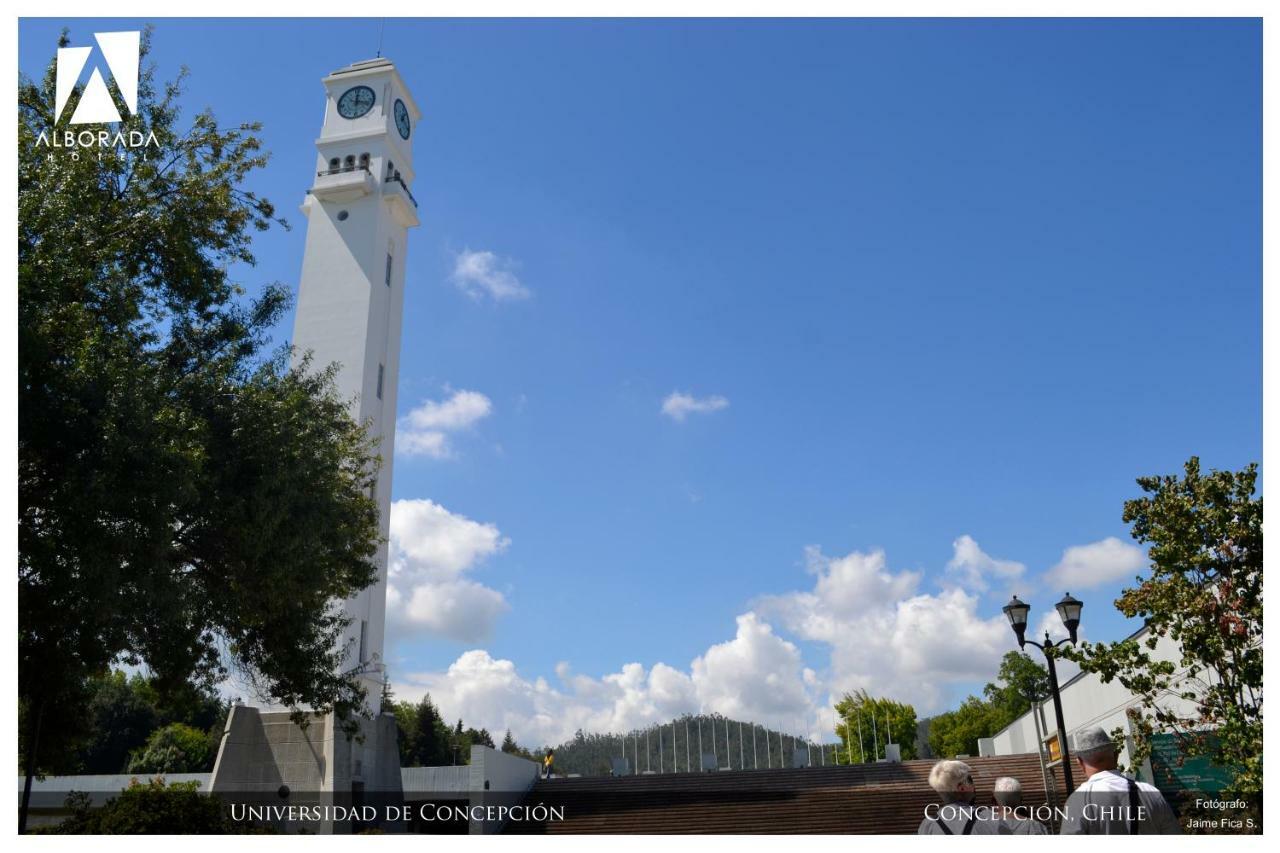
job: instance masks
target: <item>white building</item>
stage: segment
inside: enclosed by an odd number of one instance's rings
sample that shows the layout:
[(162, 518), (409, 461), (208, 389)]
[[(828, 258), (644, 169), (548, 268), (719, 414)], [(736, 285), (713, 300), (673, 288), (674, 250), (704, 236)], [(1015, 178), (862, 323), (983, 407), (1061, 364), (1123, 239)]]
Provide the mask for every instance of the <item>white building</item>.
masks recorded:
[[(1117, 728), (1132, 732), (1126, 711), (1140, 705), (1140, 699), (1123, 686), (1117, 678), (1106, 684), (1095, 674), (1082, 672), (1060, 685), (1063, 714), (1069, 746), (1074, 733), (1086, 727), (1097, 725), (1110, 732)], [(1035, 716), (1038, 709), (1034, 708), (1011, 723), (991, 738), (992, 755), (1006, 755), (1034, 752), (1038, 749)], [(1153, 660), (1171, 661), (1176, 665), (1174, 685), (1184, 680), (1186, 669), (1181, 663), (1181, 647), (1169, 637), (1156, 635), (1155, 648), (1148, 651)], [(1182, 716), (1195, 717), (1195, 704), (1169, 693), (1159, 704)], [(1048, 735), (1055, 726), (1052, 701), (1043, 702), (1043, 719), (1049, 725), (1041, 730)], [(1145, 627), (1129, 637), (1143, 644), (1153, 636)], [(1127, 742), (1120, 760), (1127, 766), (1132, 766), (1131, 742)], [(1149, 780), (1151, 776), (1150, 767), (1143, 770), (1143, 778)]]

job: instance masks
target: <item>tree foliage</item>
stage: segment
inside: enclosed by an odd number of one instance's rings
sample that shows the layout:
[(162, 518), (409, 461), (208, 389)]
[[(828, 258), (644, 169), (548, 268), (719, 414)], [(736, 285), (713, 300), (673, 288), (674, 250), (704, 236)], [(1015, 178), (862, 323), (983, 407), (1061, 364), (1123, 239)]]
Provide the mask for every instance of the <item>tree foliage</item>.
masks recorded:
[(507, 729), (500, 747), (501, 752), (515, 754), (519, 747), (510, 730), (511, 729)]
[[(149, 678), (139, 673), (129, 676), (118, 670), (88, 679), (72, 692), (75, 698), (46, 711), (41, 766), (45, 772), (58, 775), (95, 774), (116, 774), (130, 772), (130, 762), (146, 747), (148, 740), (159, 729), (176, 723), (198, 731), (209, 754), (215, 756), (226, 721), (228, 706), (216, 693), (189, 685), (187, 689), (162, 693)], [(211, 758), (201, 767), (194, 767), (191, 772), (212, 770)], [(25, 738), (26, 726), (19, 726), (20, 740)]]
[(1030, 709), (1033, 700), (1042, 700), (1048, 697), (1048, 670), (1020, 651), (1010, 651), (1002, 659), (996, 681), (988, 683), (983, 690), (983, 698), (970, 696), (957, 708), (929, 719), (928, 740), (930, 750), (936, 757), (973, 756), (978, 754), (978, 740), (992, 736)]
[(149, 737), (144, 748), (129, 763), (128, 772), (153, 774), (207, 772), (212, 769), (216, 756), (216, 750), (206, 733), (181, 723), (173, 723), (156, 730)]
[(1043, 701), (1049, 697), (1049, 681), (1047, 668), (1020, 651), (1010, 651), (1004, 655), (997, 673), (997, 679), (984, 687), (983, 694), (986, 700), (998, 713), (998, 717), (1003, 720), (997, 728), (1002, 728), (1028, 711), (1033, 701)]
[[(118, 671), (96, 681), (84, 718), (88, 725), (78, 767), (70, 768), (62, 772), (120, 773), (125, 771), (131, 754), (144, 746), (149, 736), (160, 724), (160, 713), (141, 676), (128, 679), (123, 672)], [(50, 739), (70, 740), (65, 735), (71, 733), (64, 731), (64, 737), (58, 739), (52, 730)]]
[(144, 782), (135, 781), (101, 808), (90, 809), (87, 800), (72, 801), (73, 810), (70, 818), (44, 831), (54, 834), (101, 835), (124, 834), (226, 834), (233, 830), (220, 799), (200, 793), (196, 781), (167, 784), (158, 777)]
[(976, 696), (969, 696), (955, 709), (938, 715), (930, 719), (928, 734), (929, 747), (934, 756), (951, 758), (962, 755), (973, 756), (978, 755), (978, 740), (991, 736), (1008, 724), (992, 704)]
[[(1184, 756), (1203, 756), (1235, 772), (1234, 791), (1260, 791), (1262, 779), (1263, 572), (1262, 499), (1254, 497), (1258, 465), (1251, 464), (1239, 471), (1201, 471), (1199, 458), (1193, 457), (1185, 464), (1183, 476), (1140, 477), (1137, 483), (1147, 495), (1125, 502), (1123, 517), (1137, 541), (1149, 544), (1150, 575), (1122, 593), (1115, 605), (1125, 616), (1143, 618), (1150, 630), (1145, 637), (1113, 643), (1083, 643), (1070, 657), (1108, 683), (1115, 678), (1142, 701), (1131, 715), (1138, 730), (1139, 760), (1150, 750), (1146, 735), (1159, 731), (1176, 734)], [(1160, 637), (1168, 637), (1178, 644), (1183, 655), (1177, 663), (1151, 657)], [(1194, 708), (1188, 714), (1166, 699), (1176, 695)]]
[(916, 758), (917, 721), (915, 709), (912, 705), (885, 698), (874, 698), (865, 689), (847, 694), (835, 705), (838, 721), (835, 734), (842, 740), (841, 756), (855, 763), (872, 762), (885, 756), (884, 745), (891, 743), (899, 744), (902, 759), (907, 760)]
[(233, 275), (252, 266), (251, 235), (276, 221), (272, 205), (244, 187), (266, 162), (255, 123), (226, 129), (207, 111), (184, 124), (180, 112), (181, 80), (157, 87), (154, 67), (143, 64), (137, 109), (113, 130), (154, 135), (155, 146), (113, 144), (74, 153), (37, 144), (41, 134), (63, 129), (77, 97), (55, 123), (53, 63), (41, 81), (19, 80), (18, 242), (19, 694), (28, 720), (57, 712), (89, 678), (119, 661), (147, 665), (163, 694), (215, 683), (235, 668), (250, 678), (263, 699), (347, 715), (363, 703), (363, 690), (342, 667), (342, 616), (330, 605), (359, 591), (376, 578), (377, 507), (367, 494), (377, 466), (367, 436), (332, 390), (332, 372), (290, 367), (288, 349), (267, 352), (269, 330), (285, 315), (289, 290), (274, 283), (251, 298)]
[[(398, 729), (398, 737), (402, 766), (414, 767), (451, 765), (455, 763), (455, 734), (444, 721), (429, 695), (425, 695), (418, 703), (404, 701), (396, 702), (394, 706)], [(466, 763), (470, 755), (469, 749), (457, 756), (460, 763)]]

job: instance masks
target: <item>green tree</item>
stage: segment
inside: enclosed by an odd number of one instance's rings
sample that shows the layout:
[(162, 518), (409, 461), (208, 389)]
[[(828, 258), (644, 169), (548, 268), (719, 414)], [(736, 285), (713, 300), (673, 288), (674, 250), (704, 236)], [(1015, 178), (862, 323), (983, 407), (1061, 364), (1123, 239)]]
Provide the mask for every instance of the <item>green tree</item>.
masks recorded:
[(930, 751), (938, 757), (953, 757), (957, 755), (978, 755), (978, 739), (991, 737), (1030, 709), (1033, 700), (1042, 700), (1048, 696), (1048, 670), (1020, 651), (1009, 651), (1003, 657), (995, 681), (985, 685), (982, 698), (970, 696), (956, 709), (930, 718), (928, 740)]
[(888, 742), (900, 745), (902, 759), (907, 760), (916, 758), (916, 713), (913, 706), (886, 698), (872, 698), (865, 689), (846, 694), (835, 706), (838, 719), (836, 734), (842, 741), (840, 756), (846, 760), (851, 756), (854, 763), (868, 762), (884, 756), (884, 747)]
[(332, 372), (290, 367), (288, 350), (266, 351), (269, 331), (288, 309), (288, 288), (270, 284), (252, 299), (233, 275), (252, 266), (251, 234), (276, 222), (272, 205), (244, 187), (253, 172), (265, 165), (256, 123), (224, 129), (208, 111), (183, 124), (178, 109), (182, 80), (156, 88), (154, 67), (143, 65), (137, 109), (111, 129), (155, 140), (146, 149), (114, 144), (77, 155), (38, 144), (41, 136), (64, 129), (77, 95), (55, 122), (54, 63), (40, 81), (19, 80), (18, 377), (18, 676), (25, 771), (39, 770), (41, 723), (73, 700), (86, 679), (117, 661), (148, 666), (161, 693), (218, 682), (233, 665), (252, 679), (264, 699), (350, 716), (365, 700), (357, 681), (342, 669), (342, 616), (329, 606), (369, 585), (376, 578), (377, 507), (367, 495), (378, 465), (367, 436), (333, 392)]
[(411, 732), (412, 734), (409, 766), (440, 766), (453, 764), (452, 739), (453, 733), (441, 717), (438, 710), (431, 700), (429, 695), (425, 695), (414, 708)]
[(931, 753), (940, 758), (961, 755), (974, 756), (978, 754), (978, 740), (992, 735), (999, 730), (997, 712), (992, 704), (974, 696), (970, 696), (956, 709), (936, 716), (930, 719), (928, 740)]
[(1031, 708), (1032, 701), (1042, 701), (1049, 696), (1048, 669), (1020, 651), (1009, 651), (1003, 657), (995, 681), (984, 686), (984, 696), (996, 712), (997, 731), (1015, 720)]
[(477, 729), (469, 727), (464, 732), (469, 747), (473, 745), (482, 745), (491, 748), (496, 748), (491, 734), (485, 728)]
[(90, 726), (90, 734), (82, 753), (82, 768), (84, 772), (110, 774), (125, 772), (130, 754), (144, 745), (152, 731), (159, 725), (160, 717), (141, 677), (127, 678), (123, 672), (115, 671), (103, 678), (91, 680), (96, 687), (89, 702), (87, 716)]
[(511, 733), (510, 729), (507, 729), (501, 744), (500, 750), (505, 753), (516, 753), (519, 749), (518, 745)]
[[(1149, 545), (1150, 575), (1124, 591), (1114, 604), (1127, 617), (1144, 619), (1151, 632), (1140, 641), (1131, 639), (1113, 643), (1085, 643), (1067, 655), (1107, 683), (1115, 679), (1141, 699), (1140, 707), (1130, 715), (1138, 727), (1138, 759), (1149, 753), (1151, 732), (1174, 733), (1185, 756), (1203, 756), (1235, 772), (1233, 791), (1261, 791), (1262, 775), (1263, 576), (1262, 499), (1254, 497), (1258, 465), (1251, 464), (1239, 471), (1201, 471), (1199, 458), (1193, 457), (1184, 465), (1184, 475), (1143, 477), (1136, 482), (1147, 495), (1125, 502), (1123, 517), (1136, 540)], [(1183, 654), (1178, 662), (1152, 660), (1151, 654), (1161, 636), (1177, 641)], [(1195, 711), (1181, 714), (1164, 699), (1171, 694), (1189, 702)]]
[(128, 773), (187, 773), (211, 771), (217, 754), (212, 748), (206, 732), (181, 723), (172, 723), (154, 731), (148, 739), (144, 748), (135, 754), (129, 761)]
[(414, 740), (413, 736), (416, 728), (416, 705), (411, 702), (402, 700), (393, 702), (392, 708), (397, 724), (400, 759), (402, 766), (413, 766)]

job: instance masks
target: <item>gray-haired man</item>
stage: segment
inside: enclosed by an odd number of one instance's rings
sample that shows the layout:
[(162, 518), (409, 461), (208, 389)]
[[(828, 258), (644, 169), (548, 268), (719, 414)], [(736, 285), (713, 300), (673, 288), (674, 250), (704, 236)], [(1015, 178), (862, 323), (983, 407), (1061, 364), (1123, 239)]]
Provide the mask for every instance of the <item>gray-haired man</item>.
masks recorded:
[(1181, 830), (1176, 817), (1161, 793), (1154, 786), (1128, 778), (1117, 771), (1117, 748), (1108, 734), (1098, 725), (1079, 730), (1072, 740), (1073, 755), (1086, 779), (1067, 800), (1060, 835), (1085, 834), (1180, 834)]
[(935, 764), (929, 775), (929, 784), (939, 794), (942, 805), (930, 805), (918, 830), (919, 835), (968, 835), (1005, 834), (1001, 821), (993, 816), (991, 807), (978, 807), (974, 805), (976, 790), (971, 768), (963, 762), (954, 760), (942, 760)]
[(1010, 834), (1045, 835), (1049, 832), (1044, 825), (1031, 817), (1029, 811), (1022, 808), (1023, 802), (1022, 788), (1020, 782), (1012, 777), (1001, 777), (994, 782), (993, 797), (998, 807), (1005, 830)]

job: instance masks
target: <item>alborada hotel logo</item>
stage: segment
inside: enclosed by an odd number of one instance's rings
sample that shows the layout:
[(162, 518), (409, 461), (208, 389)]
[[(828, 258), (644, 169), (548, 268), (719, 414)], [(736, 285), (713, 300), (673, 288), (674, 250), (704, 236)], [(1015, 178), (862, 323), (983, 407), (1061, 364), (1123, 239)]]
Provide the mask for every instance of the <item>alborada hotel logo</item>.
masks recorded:
[[(140, 59), (140, 31), (95, 33), (94, 38), (109, 73), (130, 115), (137, 110)], [(41, 132), (36, 141), (37, 146), (71, 150), (72, 156), (78, 158), (80, 149), (117, 147), (136, 148), (159, 147), (153, 132), (138, 130), (112, 130), (103, 128), (95, 130), (55, 130)], [(68, 122), (69, 125), (119, 124), (123, 119), (109, 90), (100, 66), (95, 65)], [(61, 120), (71, 97), (89, 62), (93, 48), (88, 46), (58, 48), (56, 61), (55, 124)]]

